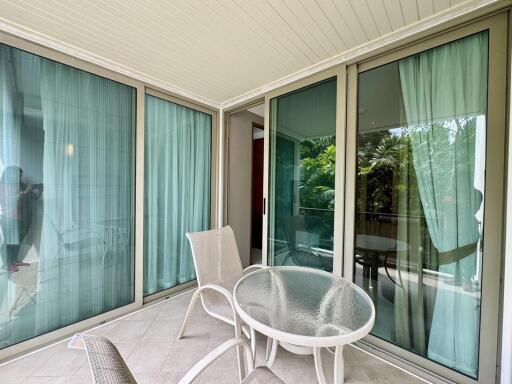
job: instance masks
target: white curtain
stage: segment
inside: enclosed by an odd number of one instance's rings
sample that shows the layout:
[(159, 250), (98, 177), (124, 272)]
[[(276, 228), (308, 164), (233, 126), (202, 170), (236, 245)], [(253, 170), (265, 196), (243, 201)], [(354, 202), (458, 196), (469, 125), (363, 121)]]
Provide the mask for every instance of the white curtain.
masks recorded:
[(186, 232), (195, 232), (210, 229), (211, 153), (211, 130), (212, 124), (210, 115), (151, 96), (146, 96), (145, 109), (145, 168), (144, 259), (144, 294), (148, 295), (194, 279), (195, 273), (190, 247), (185, 236)]
[(41, 81), (40, 88), (44, 123), (43, 192), (44, 209), (36, 313), (36, 334), (47, 332), (132, 302), (134, 297), (132, 233), (133, 213), (133, 182), (134, 90), (127, 86), (45, 59), (41, 59)]
[(477, 247), (480, 237), (479, 222), (475, 216), (481, 208), (483, 193), (475, 187), (483, 177), (483, 164), (475, 164), (476, 153), (481, 162), (484, 143), (475, 138), (484, 136), (485, 126), (479, 116), (486, 114), (487, 96), (487, 32), (478, 34), (404, 59), (399, 62), (401, 83), (415, 171), (422, 205), (431, 239), (438, 252), (439, 271), (453, 277), (451, 281), (439, 280), (428, 346), (428, 357), (475, 378), (478, 366), (480, 299), (472, 283), (477, 263)]

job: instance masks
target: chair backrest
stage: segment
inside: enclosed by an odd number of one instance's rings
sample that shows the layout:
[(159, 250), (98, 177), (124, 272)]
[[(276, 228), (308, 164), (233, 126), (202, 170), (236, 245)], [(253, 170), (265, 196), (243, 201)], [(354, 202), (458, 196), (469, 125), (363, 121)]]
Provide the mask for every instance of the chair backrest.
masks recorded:
[(86, 334), (79, 334), (74, 336), (70, 343), (69, 348), (85, 349), (86, 351), (93, 382), (95, 384), (138, 384), (126, 364), (116, 347), (106, 338), (98, 336)]
[(308, 247), (319, 247), (319, 237), (317, 233), (314, 233), (315, 227), (320, 221), (318, 218), (310, 216), (300, 215), (291, 216), (282, 218), (282, 221), (285, 232), (286, 238), (290, 251), (296, 250), (299, 244)]
[(234, 233), (229, 224), (227, 227), (200, 232), (186, 234), (191, 246), (198, 283), (199, 286), (214, 282), (235, 281), (243, 276), (243, 270), (238, 250)]

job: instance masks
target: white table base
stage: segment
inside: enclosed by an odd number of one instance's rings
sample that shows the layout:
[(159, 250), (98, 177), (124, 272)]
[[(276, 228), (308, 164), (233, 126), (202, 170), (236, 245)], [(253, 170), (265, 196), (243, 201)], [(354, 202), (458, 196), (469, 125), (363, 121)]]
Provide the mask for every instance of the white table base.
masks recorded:
[[(281, 345), (285, 349), (293, 353), (303, 355), (308, 355), (312, 354), (314, 358), (315, 368), (316, 373), (319, 384), (325, 384), (327, 383), (324, 372), (322, 362), (321, 351), (323, 347), (307, 347), (281, 342), (275, 339), (268, 337), (267, 340), (266, 356), (267, 363), (267, 367), (271, 368), (275, 361), (278, 345)], [(334, 384), (344, 384), (344, 370), (343, 349), (343, 345), (335, 346), (334, 357)]]

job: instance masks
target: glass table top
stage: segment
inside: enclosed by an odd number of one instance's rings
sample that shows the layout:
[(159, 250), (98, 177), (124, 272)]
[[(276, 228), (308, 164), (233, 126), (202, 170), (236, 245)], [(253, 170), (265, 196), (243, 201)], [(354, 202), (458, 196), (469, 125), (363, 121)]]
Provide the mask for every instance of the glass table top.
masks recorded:
[(373, 305), (370, 298), (363, 290), (352, 283), (340, 277), (335, 276), (327, 272), (307, 268), (295, 267), (275, 267), (260, 270), (244, 277), (240, 280), (234, 291), (235, 300), (242, 311), (260, 324), (279, 331), (299, 336), (320, 337), (331, 337), (347, 335), (368, 327), (373, 318)]

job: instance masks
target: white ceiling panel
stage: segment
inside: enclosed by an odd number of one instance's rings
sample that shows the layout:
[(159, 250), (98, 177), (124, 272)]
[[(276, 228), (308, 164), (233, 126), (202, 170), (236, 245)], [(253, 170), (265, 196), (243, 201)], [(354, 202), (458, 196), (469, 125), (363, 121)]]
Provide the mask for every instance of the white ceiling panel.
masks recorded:
[(166, 0), (30, 0), (0, 0), (0, 20), (6, 25), (38, 35), (91, 57), (102, 58), (143, 77), (151, 78), (174, 87), (213, 104), (219, 104), (390, 33), (407, 25), (413, 24), (458, 4), (461, 0)]

